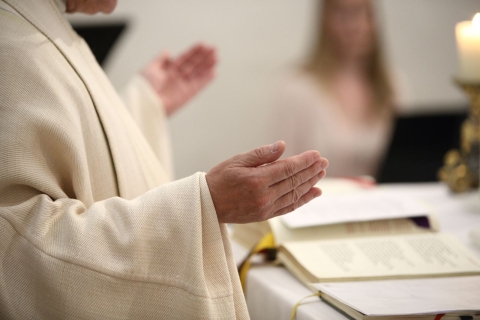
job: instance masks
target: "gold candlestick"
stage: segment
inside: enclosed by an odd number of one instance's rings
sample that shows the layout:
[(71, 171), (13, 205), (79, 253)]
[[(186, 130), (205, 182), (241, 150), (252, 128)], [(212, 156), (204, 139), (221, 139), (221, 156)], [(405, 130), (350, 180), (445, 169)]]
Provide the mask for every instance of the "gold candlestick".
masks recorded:
[(479, 186), (479, 176), (480, 170), (479, 166), (480, 150), (480, 82), (468, 82), (457, 79), (455, 81), (467, 94), (470, 97), (471, 105), (469, 117), (463, 122), (461, 127), (460, 150), (450, 150), (445, 156), (444, 161), (444, 165), (439, 171), (438, 175), (440, 180), (446, 182), (452, 191), (457, 192), (463, 192)]

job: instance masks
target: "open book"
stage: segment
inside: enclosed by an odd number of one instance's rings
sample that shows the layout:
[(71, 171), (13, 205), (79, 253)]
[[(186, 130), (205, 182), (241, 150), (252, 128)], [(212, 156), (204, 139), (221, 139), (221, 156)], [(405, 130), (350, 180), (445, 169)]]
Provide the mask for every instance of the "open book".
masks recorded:
[(260, 223), (235, 226), (233, 237), (236, 241), (250, 248), (266, 234), (273, 234), (275, 245), (278, 249), (277, 258), (296, 276), (306, 284), (318, 282), (347, 281), (468, 275), (480, 274), (480, 262), (454, 238), (447, 235), (439, 234), (436, 221), (428, 206), (414, 199), (390, 192), (388, 188), (376, 188), (367, 191), (360, 189), (343, 192), (328, 192), (328, 185), (322, 197), (316, 199), (292, 213)]
[(480, 275), (480, 261), (471, 253), (454, 237), (446, 234), (432, 233), (428, 234), (416, 234), (374, 237), (366, 237), (354, 239), (326, 240), (320, 240), (297, 242), (286, 242), (279, 247), (278, 258), (297, 278), (306, 284), (324, 282), (384, 279), (416, 278), (469, 275)]

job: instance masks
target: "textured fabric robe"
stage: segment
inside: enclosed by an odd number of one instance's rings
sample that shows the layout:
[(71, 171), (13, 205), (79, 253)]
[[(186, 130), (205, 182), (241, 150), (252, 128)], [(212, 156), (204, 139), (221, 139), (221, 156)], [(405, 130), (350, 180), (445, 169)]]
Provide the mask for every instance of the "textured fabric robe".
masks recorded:
[(151, 89), (141, 78), (135, 79), (124, 96), (130, 110), (125, 107), (82, 39), (75, 34), (52, 0), (0, 0), (0, 125), (0, 319), (240, 319), (248, 317), (225, 226), (218, 221), (203, 172), (178, 181), (169, 182), (168, 140), (164, 131), (164, 114)]

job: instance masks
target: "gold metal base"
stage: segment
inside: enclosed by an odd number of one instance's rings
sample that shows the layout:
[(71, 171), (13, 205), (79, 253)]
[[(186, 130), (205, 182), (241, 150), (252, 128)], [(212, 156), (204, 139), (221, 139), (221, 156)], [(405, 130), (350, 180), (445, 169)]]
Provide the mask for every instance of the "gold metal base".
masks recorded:
[(451, 150), (445, 155), (444, 162), (444, 166), (439, 170), (438, 175), (440, 180), (446, 182), (452, 191), (457, 192), (463, 192), (479, 186), (479, 176), (480, 170), (479, 166), (480, 150), (480, 83), (465, 82), (457, 79), (455, 81), (467, 94), (471, 100), (471, 108), (469, 118), (464, 121), (461, 128), (460, 146), (461, 150)]

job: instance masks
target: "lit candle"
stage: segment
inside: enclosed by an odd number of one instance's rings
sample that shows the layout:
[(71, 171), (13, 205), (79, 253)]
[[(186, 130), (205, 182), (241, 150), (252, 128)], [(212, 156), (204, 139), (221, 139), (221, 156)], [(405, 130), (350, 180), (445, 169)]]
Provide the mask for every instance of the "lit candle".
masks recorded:
[(459, 57), (459, 66), (460, 68), (458, 78), (465, 81), (480, 82), (480, 13), (477, 13), (472, 21), (464, 21), (456, 24), (456, 35)]

